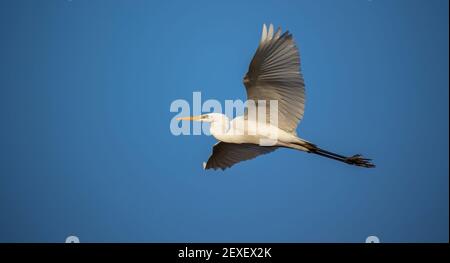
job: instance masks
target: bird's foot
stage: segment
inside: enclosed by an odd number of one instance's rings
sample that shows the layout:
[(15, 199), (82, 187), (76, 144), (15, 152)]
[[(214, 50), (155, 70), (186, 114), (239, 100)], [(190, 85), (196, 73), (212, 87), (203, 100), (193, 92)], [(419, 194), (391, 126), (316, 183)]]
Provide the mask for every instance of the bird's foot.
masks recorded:
[(350, 157), (348, 157), (344, 160), (349, 164), (364, 167), (369, 168), (373, 168), (376, 166), (370, 162), (371, 160), (372, 159), (364, 158), (363, 157), (363, 156), (359, 154), (357, 154)]

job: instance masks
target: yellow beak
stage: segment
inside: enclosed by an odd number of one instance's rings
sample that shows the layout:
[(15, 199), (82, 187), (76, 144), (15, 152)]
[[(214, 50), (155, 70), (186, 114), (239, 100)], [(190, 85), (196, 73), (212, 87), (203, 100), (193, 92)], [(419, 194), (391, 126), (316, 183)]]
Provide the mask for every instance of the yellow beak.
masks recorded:
[(200, 121), (202, 119), (202, 115), (200, 115), (196, 116), (182, 117), (176, 118), (176, 120), (185, 120)]

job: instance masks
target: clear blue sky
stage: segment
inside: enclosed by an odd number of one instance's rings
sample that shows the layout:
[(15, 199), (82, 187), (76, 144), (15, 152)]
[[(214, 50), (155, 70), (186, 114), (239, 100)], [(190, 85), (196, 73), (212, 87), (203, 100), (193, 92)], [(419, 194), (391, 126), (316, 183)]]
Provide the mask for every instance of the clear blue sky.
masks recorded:
[[(53, 0), (49, 1), (0, 1), (0, 241), (61, 242), (69, 235), (76, 235), (85, 242), (363, 242), (368, 235), (376, 235), (384, 242), (448, 242), (449, 224), (449, 114), (449, 54), (448, 1), (352, 0), (336, 1), (124, 1)], [(271, 23), (290, 29), (300, 48), (307, 93), (305, 117), (297, 130), (300, 136), (330, 150), (345, 154), (362, 153), (373, 158), (378, 168), (370, 170), (349, 166), (316, 156), (284, 149), (238, 165), (224, 172), (203, 171), (202, 164), (209, 156), (215, 138), (203, 136), (173, 136), (168, 126), (173, 115), (168, 109), (174, 99), (191, 99), (193, 91), (201, 91), (204, 99), (245, 99), (245, 91), (241, 82), (259, 40), (262, 23)]]

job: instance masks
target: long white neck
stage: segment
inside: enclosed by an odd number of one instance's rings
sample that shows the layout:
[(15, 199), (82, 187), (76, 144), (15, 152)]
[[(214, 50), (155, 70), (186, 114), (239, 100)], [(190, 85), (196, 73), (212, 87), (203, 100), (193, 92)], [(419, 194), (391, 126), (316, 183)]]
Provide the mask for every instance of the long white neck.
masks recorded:
[(228, 118), (224, 115), (220, 118), (210, 123), (210, 132), (217, 140), (224, 141), (225, 139), (226, 134), (228, 131), (230, 127), (230, 122)]

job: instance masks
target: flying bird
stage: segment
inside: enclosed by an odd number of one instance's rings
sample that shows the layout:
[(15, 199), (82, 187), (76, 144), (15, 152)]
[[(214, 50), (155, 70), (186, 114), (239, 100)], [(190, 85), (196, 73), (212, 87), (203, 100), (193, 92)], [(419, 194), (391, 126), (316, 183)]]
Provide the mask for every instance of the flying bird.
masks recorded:
[[(242, 161), (252, 159), (258, 156), (272, 152), (279, 148), (289, 148), (315, 154), (342, 162), (351, 165), (369, 168), (376, 167), (368, 159), (359, 154), (348, 156), (340, 155), (320, 148), (316, 145), (297, 136), (296, 129), (298, 124), (303, 117), (305, 106), (305, 86), (300, 67), (300, 58), (298, 49), (291, 34), (287, 31), (282, 34), (281, 27), (275, 32), (272, 23), (268, 28), (264, 23), (261, 39), (243, 81), (247, 93), (248, 101), (253, 101), (258, 108), (262, 103), (267, 107), (266, 114), (270, 112), (271, 101), (277, 101), (278, 115), (277, 124), (258, 121), (258, 117), (251, 117), (248, 105), (243, 116), (239, 116), (230, 121), (228, 117), (219, 113), (212, 113), (195, 116), (177, 118), (177, 120), (188, 120), (206, 122), (210, 122), (210, 132), (219, 142), (214, 145), (212, 153), (207, 162), (203, 164), (204, 169), (226, 169)], [(273, 143), (260, 143), (265, 140)]]

